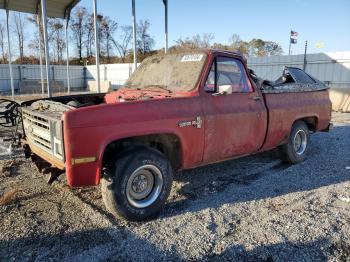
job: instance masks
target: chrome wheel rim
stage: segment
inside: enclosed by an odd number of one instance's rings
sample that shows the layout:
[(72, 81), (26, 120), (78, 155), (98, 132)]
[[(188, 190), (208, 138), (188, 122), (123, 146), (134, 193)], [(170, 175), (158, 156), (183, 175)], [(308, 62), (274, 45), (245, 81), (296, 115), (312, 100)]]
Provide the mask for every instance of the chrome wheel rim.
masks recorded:
[(149, 206), (154, 203), (159, 196), (163, 186), (163, 177), (162, 173), (159, 168), (153, 165), (143, 165), (135, 170), (131, 175), (127, 181), (126, 194), (128, 202), (133, 206), (137, 208), (144, 208)]
[(301, 155), (305, 152), (307, 145), (307, 136), (304, 130), (298, 130), (295, 135), (293, 140), (293, 144), (294, 150), (295, 151), (297, 155)]

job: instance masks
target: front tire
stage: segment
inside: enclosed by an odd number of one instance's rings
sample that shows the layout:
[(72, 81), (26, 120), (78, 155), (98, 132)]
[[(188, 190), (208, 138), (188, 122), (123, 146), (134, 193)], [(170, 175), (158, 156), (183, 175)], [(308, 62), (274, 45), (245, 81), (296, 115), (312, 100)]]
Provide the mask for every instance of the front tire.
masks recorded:
[(305, 160), (306, 158), (309, 145), (309, 130), (304, 121), (298, 121), (293, 124), (291, 132), (288, 141), (288, 143), (279, 147), (280, 154), (281, 158), (284, 162), (288, 162), (294, 164), (299, 163)]
[(138, 221), (156, 217), (163, 208), (170, 193), (173, 177), (172, 169), (170, 163), (162, 153), (152, 148), (140, 147), (133, 150), (129, 150), (123, 153), (116, 159), (107, 172), (103, 175), (101, 185), (102, 197), (107, 209), (114, 215), (119, 216), (131, 221)]

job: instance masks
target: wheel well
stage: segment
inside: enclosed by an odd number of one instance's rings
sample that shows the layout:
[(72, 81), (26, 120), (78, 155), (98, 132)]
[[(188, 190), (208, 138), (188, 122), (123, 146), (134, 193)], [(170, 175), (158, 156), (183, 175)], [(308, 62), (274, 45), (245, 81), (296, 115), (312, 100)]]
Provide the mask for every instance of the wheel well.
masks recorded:
[(149, 135), (133, 137), (121, 139), (113, 142), (109, 144), (106, 148), (104, 152), (103, 159), (103, 165), (105, 166), (112, 162), (116, 156), (125, 150), (131, 147), (140, 146), (145, 146), (153, 148), (158, 150), (166, 156), (170, 162), (173, 169), (177, 170), (181, 167), (182, 163), (181, 148), (181, 143), (179, 139), (176, 135), (170, 134), (157, 134), (153, 135)]
[(297, 121), (301, 121), (305, 122), (305, 123), (308, 127), (309, 130), (315, 132), (317, 130), (318, 120), (316, 116), (311, 116), (313, 117), (305, 117), (297, 120)]

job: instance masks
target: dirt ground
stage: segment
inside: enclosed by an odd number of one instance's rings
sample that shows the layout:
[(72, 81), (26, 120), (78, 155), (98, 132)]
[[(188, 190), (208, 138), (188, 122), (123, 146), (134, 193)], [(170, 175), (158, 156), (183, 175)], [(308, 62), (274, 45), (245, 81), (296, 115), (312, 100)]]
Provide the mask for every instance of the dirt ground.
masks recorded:
[[(2, 149), (0, 159), (0, 261), (22, 260), (27, 261), (165, 261), (192, 260), (277, 261), (350, 261), (350, 114), (334, 113), (333, 118), (336, 127), (329, 133), (318, 133), (311, 136), (311, 144), (308, 160), (298, 165), (286, 165), (281, 163), (275, 151), (225, 162), (178, 173), (175, 178), (172, 193), (161, 216), (156, 220), (139, 223), (130, 223), (114, 217), (107, 212), (101, 199), (99, 187), (71, 189), (66, 186), (64, 175), (50, 187), (46, 183), (46, 177), (38, 172), (33, 164), (25, 159), (21, 150), (15, 148), (10, 156)], [(0, 138), (8, 137), (10, 133), (1, 129)]]

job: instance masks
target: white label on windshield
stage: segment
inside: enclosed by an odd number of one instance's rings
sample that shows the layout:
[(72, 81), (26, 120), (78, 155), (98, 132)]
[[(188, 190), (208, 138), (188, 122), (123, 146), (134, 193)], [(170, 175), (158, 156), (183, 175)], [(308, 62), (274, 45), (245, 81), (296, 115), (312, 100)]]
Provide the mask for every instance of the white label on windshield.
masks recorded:
[(203, 56), (203, 54), (192, 54), (188, 55), (184, 55), (181, 60), (181, 62), (197, 62), (202, 60)]

